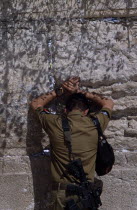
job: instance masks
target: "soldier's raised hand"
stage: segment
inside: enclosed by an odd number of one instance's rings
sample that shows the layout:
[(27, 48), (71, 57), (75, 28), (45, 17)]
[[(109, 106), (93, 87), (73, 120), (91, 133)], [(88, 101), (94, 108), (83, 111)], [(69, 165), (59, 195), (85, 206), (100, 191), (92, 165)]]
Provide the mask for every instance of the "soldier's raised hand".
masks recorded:
[(78, 92), (79, 88), (79, 86), (80, 78), (78, 77), (73, 77), (71, 78), (70, 78), (62, 84), (62, 87), (70, 93), (72, 93), (70, 94), (74, 93)]

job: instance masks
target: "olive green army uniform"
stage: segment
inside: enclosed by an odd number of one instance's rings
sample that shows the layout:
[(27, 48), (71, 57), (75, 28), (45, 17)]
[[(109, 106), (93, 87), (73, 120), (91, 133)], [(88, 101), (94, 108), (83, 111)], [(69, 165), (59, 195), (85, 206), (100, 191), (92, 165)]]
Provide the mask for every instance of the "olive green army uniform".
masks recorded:
[[(84, 170), (87, 175), (88, 179), (92, 182), (94, 181), (95, 167), (96, 155), (97, 151), (98, 135), (97, 129), (89, 116), (83, 116), (81, 111), (75, 110), (68, 113), (67, 117), (71, 128), (72, 150), (75, 155), (75, 158), (81, 158)], [(48, 114), (44, 112), (42, 107), (39, 107), (36, 111), (43, 128), (49, 136), (51, 148), (51, 169), (52, 179), (53, 183), (59, 183), (68, 183), (76, 181), (74, 178), (67, 174), (67, 177), (63, 176), (64, 171), (66, 170), (65, 167), (69, 162), (69, 155), (67, 146), (64, 143), (64, 135), (62, 127), (62, 122), (61, 115)], [(61, 190), (58, 187), (58, 190), (52, 192), (53, 196), (53, 205), (51, 209), (56, 210), (63, 210), (65, 202), (65, 190)], [(108, 108), (103, 108), (96, 116), (98, 117), (101, 127), (104, 132), (107, 126), (109, 121), (109, 117), (111, 116), (111, 112)]]

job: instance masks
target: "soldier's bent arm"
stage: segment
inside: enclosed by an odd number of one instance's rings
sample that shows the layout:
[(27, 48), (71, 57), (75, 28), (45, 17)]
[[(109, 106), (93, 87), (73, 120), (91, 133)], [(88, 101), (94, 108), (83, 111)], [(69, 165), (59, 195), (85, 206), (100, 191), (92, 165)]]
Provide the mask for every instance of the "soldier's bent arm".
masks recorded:
[(91, 92), (86, 92), (85, 95), (88, 99), (93, 101), (97, 104), (101, 106), (103, 108), (107, 108), (111, 110), (113, 109), (114, 103), (112, 99), (108, 99), (108, 98), (102, 96), (102, 95), (94, 93), (95, 92), (89, 93)]
[(85, 96), (90, 100), (94, 102), (96, 104), (102, 107), (99, 113), (96, 114), (96, 116), (99, 120), (103, 133), (106, 128), (108, 124), (111, 117), (112, 110), (114, 105), (114, 103), (112, 99), (109, 99), (99, 94), (92, 92), (93, 93), (87, 92), (85, 92)]
[(31, 107), (35, 110), (39, 107), (43, 107), (53, 100), (55, 97), (56, 99), (56, 93), (57, 92), (53, 91), (52, 92), (44, 94), (35, 99), (34, 98), (30, 104)]

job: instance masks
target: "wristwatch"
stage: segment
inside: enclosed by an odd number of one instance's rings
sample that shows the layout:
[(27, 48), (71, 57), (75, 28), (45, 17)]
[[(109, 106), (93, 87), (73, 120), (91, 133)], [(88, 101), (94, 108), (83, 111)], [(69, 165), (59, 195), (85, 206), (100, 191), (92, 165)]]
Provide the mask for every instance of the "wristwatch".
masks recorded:
[(56, 92), (57, 97), (61, 96), (63, 93), (64, 92), (62, 87), (59, 87), (55, 89), (55, 94)]

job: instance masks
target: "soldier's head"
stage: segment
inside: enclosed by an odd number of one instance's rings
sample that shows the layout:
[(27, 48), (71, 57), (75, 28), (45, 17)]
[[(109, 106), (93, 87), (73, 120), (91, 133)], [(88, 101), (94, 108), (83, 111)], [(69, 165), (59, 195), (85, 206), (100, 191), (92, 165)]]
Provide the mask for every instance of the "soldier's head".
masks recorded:
[(73, 110), (79, 110), (86, 114), (88, 113), (89, 109), (89, 104), (87, 99), (84, 94), (80, 93), (75, 93), (71, 95), (70, 95), (66, 102), (66, 110), (67, 112), (71, 112)]

